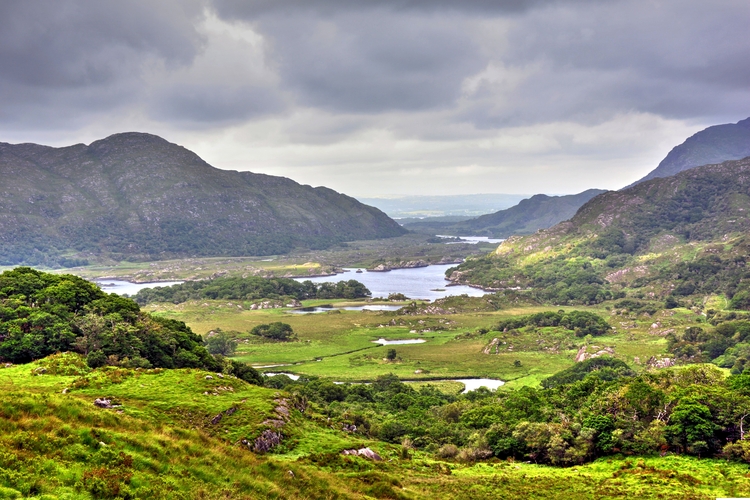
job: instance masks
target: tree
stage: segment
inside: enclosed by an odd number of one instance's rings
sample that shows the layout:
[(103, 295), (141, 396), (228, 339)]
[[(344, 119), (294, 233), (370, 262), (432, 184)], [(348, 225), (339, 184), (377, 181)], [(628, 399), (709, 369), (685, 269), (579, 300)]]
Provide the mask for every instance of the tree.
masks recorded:
[(253, 335), (260, 336), (274, 340), (283, 341), (292, 340), (295, 336), (292, 327), (288, 324), (280, 322), (273, 322), (275, 323), (258, 325), (249, 332)]
[(390, 361), (394, 361), (397, 357), (397, 353), (395, 349), (388, 349), (386, 356), (386, 360), (387, 359)]
[(216, 355), (228, 356), (232, 356), (236, 350), (237, 344), (235, 340), (231, 338), (227, 332), (223, 331), (219, 328), (214, 331), (209, 332), (206, 339), (206, 347), (209, 353)]
[(697, 401), (690, 398), (685, 398), (673, 409), (670, 419), (670, 425), (665, 429), (676, 444), (689, 451), (698, 454), (706, 450), (719, 426), (713, 423), (713, 419), (709, 408)]

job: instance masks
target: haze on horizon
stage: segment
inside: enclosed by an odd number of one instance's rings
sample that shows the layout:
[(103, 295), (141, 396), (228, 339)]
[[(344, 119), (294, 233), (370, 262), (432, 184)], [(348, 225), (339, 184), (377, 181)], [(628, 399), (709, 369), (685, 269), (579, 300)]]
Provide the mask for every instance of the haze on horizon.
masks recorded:
[(407, 0), (354, 2), (341, 0), (166, 0), (160, 1), (34, 0), (0, 4), (0, 142), (33, 142), (57, 146), (91, 142), (120, 131), (150, 132), (191, 149), (215, 167), (285, 176), (305, 184), (324, 185), (353, 196), (370, 197), (387, 194), (574, 193), (590, 188), (618, 189), (646, 175), (676, 144), (710, 125), (734, 122), (750, 116), (750, 11), (746, 0), (686, 1), (586, 0)]

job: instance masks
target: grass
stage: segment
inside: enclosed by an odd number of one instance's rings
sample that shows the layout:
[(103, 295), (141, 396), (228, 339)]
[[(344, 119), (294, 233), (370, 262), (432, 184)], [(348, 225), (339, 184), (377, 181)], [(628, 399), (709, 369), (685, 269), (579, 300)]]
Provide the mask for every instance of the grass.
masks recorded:
[[(582, 339), (560, 328), (543, 328), (517, 334), (497, 332), (480, 333), (505, 318), (558, 308), (533, 306), (509, 308), (493, 312), (472, 312), (452, 314), (407, 316), (391, 312), (356, 311), (301, 315), (288, 313), (281, 309), (254, 311), (238, 308), (235, 302), (202, 301), (182, 304), (159, 304), (147, 306), (150, 311), (186, 322), (194, 331), (203, 334), (218, 327), (239, 333), (236, 359), (259, 366), (285, 363), (284, 370), (301, 375), (327, 377), (341, 381), (369, 381), (380, 375), (392, 373), (406, 380), (434, 380), (451, 378), (480, 377), (498, 378), (507, 381), (506, 389), (539, 384), (540, 380), (572, 365), (579, 349), (586, 344), (592, 352), (605, 347), (614, 349), (615, 355), (638, 370), (644, 369), (649, 358), (665, 355), (665, 335), (670, 331), (701, 324), (703, 318), (687, 309), (663, 310), (653, 316), (629, 314), (613, 314), (608, 305), (575, 308), (589, 310), (605, 317), (614, 328), (613, 332), (601, 337)], [(280, 320), (290, 324), (298, 336), (298, 342), (262, 343), (246, 333), (255, 325)], [(423, 344), (380, 346), (371, 342), (379, 338), (392, 339), (424, 338)], [(500, 341), (498, 354), (484, 354), (483, 350), (496, 338)], [(391, 362), (384, 359), (389, 349), (396, 349), (397, 359)], [(340, 305), (339, 301), (324, 301)]]
[[(249, 385), (239, 380), (195, 370), (165, 370), (87, 369), (75, 355), (59, 355), (39, 362), (0, 369), (0, 498), (73, 499), (115, 498), (174, 499), (337, 498), (472, 499), (497, 498), (707, 498), (750, 495), (748, 465), (678, 456), (634, 458), (614, 457), (573, 468), (558, 468), (506, 461), (471, 463), (438, 460), (423, 451), (412, 451), (406, 459), (399, 447), (341, 431), (310, 407), (303, 414), (293, 410), (282, 430), (285, 438), (277, 452), (261, 456), (250, 451), (240, 441), (257, 435), (287, 394)], [(368, 446), (385, 458), (381, 463), (340, 455), (341, 450)], [(123, 406), (111, 409), (96, 408), (93, 399), (106, 396)], [(460, 384), (448, 382), (419, 382), (455, 392)], [(232, 406), (239, 409), (212, 425), (211, 418)], [(40, 366), (48, 370), (38, 376)]]

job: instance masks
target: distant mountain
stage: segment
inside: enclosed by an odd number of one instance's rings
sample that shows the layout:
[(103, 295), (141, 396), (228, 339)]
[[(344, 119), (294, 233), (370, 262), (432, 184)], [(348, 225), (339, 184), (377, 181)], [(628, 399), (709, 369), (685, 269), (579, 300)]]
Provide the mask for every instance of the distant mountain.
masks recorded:
[(595, 189), (591, 189), (578, 194), (562, 196), (549, 196), (542, 194), (535, 195), (528, 199), (521, 200), (519, 204), (510, 208), (457, 223), (437, 222), (428, 219), (404, 224), (405, 228), (414, 231), (433, 234), (446, 234), (460, 236), (488, 236), (496, 238), (506, 238), (513, 235), (530, 234), (540, 229), (548, 228), (573, 216), (581, 206), (595, 196), (606, 191)]
[[(669, 295), (677, 296), (722, 294), (731, 299), (740, 291), (750, 293), (750, 235), (750, 157), (744, 159), (693, 168), (670, 177), (653, 179), (623, 190), (603, 193), (583, 205), (572, 219), (532, 235), (511, 237), (501, 244), (494, 255), (467, 261), (452, 271), (452, 281), (499, 289), (531, 289), (538, 299), (558, 304), (594, 303), (631, 293), (636, 297), (664, 298)], [(702, 296), (694, 304), (702, 305)]]
[(122, 133), (85, 145), (56, 148), (32, 144), (0, 144), (0, 265), (55, 263), (70, 264), (73, 260), (60, 257), (73, 251), (84, 254), (103, 254), (123, 258), (147, 259), (180, 256), (216, 256), (261, 255), (285, 253), (296, 247), (323, 248), (347, 240), (384, 238), (402, 235), (406, 231), (379, 210), (327, 188), (304, 186), (286, 178), (245, 172), (227, 171), (214, 168), (190, 151), (156, 136), (142, 133)]
[(467, 216), (472, 217), (490, 213), (513, 206), (527, 195), (507, 194), (472, 194), (470, 195), (442, 195), (430, 196), (426, 195), (382, 197), (378, 198), (358, 198), (362, 202), (377, 207), (392, 217), (397, 218), (458, 216)]
[(651, 179), (671, 176), (685, 170), (704, 165), (719, 163), (729, 160), (741, 159), (750, 156), (750, 117), (735, 124), (724, 124), (709, 127), (688, 138), (685, 142), (673, 148), (654, 170), (631, 186)]

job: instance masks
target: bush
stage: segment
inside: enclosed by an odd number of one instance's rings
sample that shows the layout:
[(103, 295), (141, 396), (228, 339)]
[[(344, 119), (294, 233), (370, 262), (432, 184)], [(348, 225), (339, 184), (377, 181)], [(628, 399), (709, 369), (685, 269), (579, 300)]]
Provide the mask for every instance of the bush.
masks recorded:
[(253, 335), (259, 336), (270, 339), (280, 341), (285, 341), (292, 340), (295, 336), (292, 327), (288, 324), (280, 322), (273, 322), (275, 323), (258, 325), (249, 332)]

